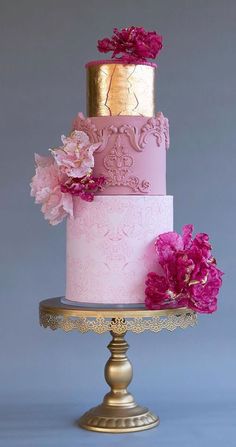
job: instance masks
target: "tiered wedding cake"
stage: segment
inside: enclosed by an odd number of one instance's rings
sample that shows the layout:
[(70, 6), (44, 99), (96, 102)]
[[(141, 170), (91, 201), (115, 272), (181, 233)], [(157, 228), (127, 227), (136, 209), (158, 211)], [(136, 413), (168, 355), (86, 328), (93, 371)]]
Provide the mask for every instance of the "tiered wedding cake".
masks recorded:
[(147, 58), (155, 58), (162, 46), (162, 38), (154, 32), (147, 32), (142, 28), (131, 27), (120, 31), (115, 29), (111, 39), (104, 39), (98, 42), (98, 50), (105, 53), (113, 50), (112, 59), (90, 62), (86, 65), (87, 75), (87, 117), (80, 113), (74, 121), (72, 131), (67, 137), (62, 136), (62, 145), (51, 150), (51, 157), (36, 156), (36, 173), (31, 182), (31, 193), (41, 205), (46, 219), (54, 226), (67, 216), (67, 260), (66, 301), (87, 304), (145, 304), (150, 308), (178, 307), (185, 304), (201, 312), (211, 312), (215, 310), (222, 273), (216, 268), (207, 234), (200, 233), (192, 240), (193, 227), (189, 225), (184, 227), (182, 236), (173, 232), (173, 209), (172, 196), (166, 195), (166, 153), (169, 146), (169, 132), (168, 121), (161, 112), (155, 113), (156, 64), (147, 62)]

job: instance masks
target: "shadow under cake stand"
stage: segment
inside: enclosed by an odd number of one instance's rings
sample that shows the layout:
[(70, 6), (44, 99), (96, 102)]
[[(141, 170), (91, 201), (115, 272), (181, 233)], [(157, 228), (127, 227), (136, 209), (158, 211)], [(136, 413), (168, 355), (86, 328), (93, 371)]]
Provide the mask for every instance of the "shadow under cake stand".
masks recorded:
[(126, 355), (129, 346), (124, 337), (127, 331), (138, 333), (146, 331), (158, 332), (164, 329), (172, 331), (179, 327), (183, 329), (196, 324), (197, 317), (193, 311), (187, 308), (159, 310), (148, 310), (144, 308), (102, 308), (80, 307), (76, 305), (68, 305), (63, 303), (60, 298), (53, 298), (42, 301), (39, 306), (41, 326), (54, 330), (61, 329), (67, 332), (74, 330), (85, 333), (90, 331), (99, 334), (110, 331), (112, 339), (108, 346), (111, 355), (105, 366), (105, 379), (111, 389), (105, 396), (102, 403), (86, 412), (78, 421), (78, 426), (91, 431), (117, 433), (134, 432), (153, 428), (159, 424), (159, 418), (146, 408), (140, 406), (136, 403), (132, 394), (128, 392), (127, 388), (133, 377), (132, 365)]

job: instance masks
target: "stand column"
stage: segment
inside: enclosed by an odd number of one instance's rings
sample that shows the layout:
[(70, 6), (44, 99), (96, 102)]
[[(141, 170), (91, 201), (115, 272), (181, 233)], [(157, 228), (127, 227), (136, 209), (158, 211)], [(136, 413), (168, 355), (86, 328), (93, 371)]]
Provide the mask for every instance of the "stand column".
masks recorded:
[(128, 392), (127, 388), (131, 381), (133, 375), (132, 366), (126, 355), (129, 346), (124, 338), (125, 334), (117, 334), (111, 331), (112, 339), (108, 346), (111, 356), (105, 365), (105, 378), (111, 389), (105, 396), (102, 404), (90, 410), (81, 417), (78, 424), (83, 428), (94, 431), (120, 433), (138, 431), (152, 428), (159, 424), (159, 418), (152, 413), (146, 408), (137, 405), (132, 394)]

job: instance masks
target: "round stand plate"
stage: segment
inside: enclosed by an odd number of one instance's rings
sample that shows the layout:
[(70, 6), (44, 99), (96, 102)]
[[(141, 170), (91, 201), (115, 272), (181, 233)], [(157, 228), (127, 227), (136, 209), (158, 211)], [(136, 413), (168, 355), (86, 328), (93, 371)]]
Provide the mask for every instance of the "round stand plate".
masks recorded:
[(123, 409), (116, 407), (112, 408), (102, 404), (93, 408), (84, 414), (78, 421), (78, 425), (83, 428), (91, 431), (116, 433), (120, 433), (140, 431), (150, 429), (158, 425), (160, 419), (146, 408), (137, 405), (132, 408)]
[(159, 332), (163, 330), (173, 331), (177, 328), (185, 329), (189, 326), (195, 326), (197, 319), (196, 313), (187, 308), (183, 308), (159, 310), (152, 310), (136, 308), (92, 308), (80, 307), (72, 304), (70, 305), (62, 303), (60, 298), (52, 298), (41, 302), (39, 307), (40, 315), (40, 324), (45, 328), (49, 327), (53, 330), (57, 329), (61, 329), (67, 332), (75, 330), (83, 333), (90, 332), (94, 332), (100, 334), (110, 331), (120, 334), (127, 332), (141, 333), (145, 331)]

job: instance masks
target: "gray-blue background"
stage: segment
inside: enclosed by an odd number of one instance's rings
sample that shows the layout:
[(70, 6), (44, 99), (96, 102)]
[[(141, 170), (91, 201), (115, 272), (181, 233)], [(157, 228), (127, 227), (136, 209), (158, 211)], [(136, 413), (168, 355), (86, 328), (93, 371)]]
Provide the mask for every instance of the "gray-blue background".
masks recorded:
[[(99, 0), (39, 0), (0, 0), (0, 71), (1, 93), (0, 97), (1, 193), (1, 231), (0, 382), (0, 399), (2, 407), (0, 418), (0, 446), (8, 447), (85, 446), (185, 446), (236, 446), (235, 415), (236, 366), (235, 343), (235, 117), (236, 92), (235, 81), (236, 2), (232, 0)], [(38, 324), (38, 303), (40, 299), (63, 294), (65, 282), (65, 226), (50, 227), (29, 195), (29, 182), (34, 170), (33, 152), (46, 153), (48, 147), (58, 144), (60, 134), (68, 132), (72, 120), (78, 111), (85, 111), (85, 62), (98, 57), (95, 40), (111, 33), (113, 26), (128, 26), (132, 24), (158, 30), (164, 37), (164, 48), (159, 59), (158, 90), (158, 108), (170, 118), (171, 148), (168, 154), (168, 193), (175, 197), (175, 229), (179, 230), (184, 223), (195, 223), (196, 230), (209, 232), (220, 267), (226, 272), (218, 312), (211, 316), (200, 316), (198, 328), (171, 333), (127, 335), (131, 348), (129, 354), (134, 366), (135, 374), (131, 388), (139, 402), (148, 405), (162, 417), (159, 429), (134, 435), (114, 436), (92, 434), (72, 427), (72, 421), (90, 406), (99, 402), (106, 389), (103, 377), (103, 366), (109, 353), (105, 348), (109, 335), (98, 336), (89, 334), (54, 332), (41, 329)]]

